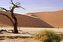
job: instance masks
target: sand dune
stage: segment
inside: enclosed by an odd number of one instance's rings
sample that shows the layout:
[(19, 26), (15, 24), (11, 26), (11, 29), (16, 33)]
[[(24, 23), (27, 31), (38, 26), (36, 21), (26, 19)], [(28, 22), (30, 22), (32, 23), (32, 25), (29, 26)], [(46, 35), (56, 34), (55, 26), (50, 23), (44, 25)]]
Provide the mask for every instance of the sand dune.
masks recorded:
[[(36, 18), (25, 15), (16, 14), (16, 15), (18, 22), (18, 26), (21, 27), (39, 27), (48, 28), (52, 28), (54, 26), (52, 26), (39, 18)], [(4, 14), (5, 14), (11, 17), (10, 14), (11, 13), (4, 12), (0, 12), (0, 26), (12, 26), (12, 24), (10, 20), (5, 16), (1, 15)]]
[(62, 29), (63, 25), (63, 10), (59, 10), (61, 11), (49, 12), (42, 12), (32, 13), (28, 13), (28, 16), (33, 16), (37, 17), (46, 22), (50, 24), (54, 27), (61, 27)]

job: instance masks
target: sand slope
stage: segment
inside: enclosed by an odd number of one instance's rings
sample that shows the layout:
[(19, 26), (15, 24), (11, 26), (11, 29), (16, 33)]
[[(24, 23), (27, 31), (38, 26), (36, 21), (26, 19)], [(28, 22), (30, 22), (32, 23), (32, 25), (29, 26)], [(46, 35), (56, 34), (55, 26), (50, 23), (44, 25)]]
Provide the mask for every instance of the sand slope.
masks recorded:
[[(54, 26), (52, 26), (39, 18), (36, 18), (25, 15), (16, 14), (16, 15), (18, 22), (18, 26), (21, 27), (39, 27), (48, 28), (52, 28)], [(11, 17), (10, 14), (11, 13), (4, 12), (0, 12), (0, 26), (12, 26), (12, 25), (11, 21), (5, 16), (1, 14), (5, 14)]]
[(42, 12), (32, 13), (28, 13), (28, 16), (33, 16), (37, 17), (46, 22), (50, 24), (55, 27), (63, 27), (63, 10), (59, 10), (61, 11), (49, 12)]

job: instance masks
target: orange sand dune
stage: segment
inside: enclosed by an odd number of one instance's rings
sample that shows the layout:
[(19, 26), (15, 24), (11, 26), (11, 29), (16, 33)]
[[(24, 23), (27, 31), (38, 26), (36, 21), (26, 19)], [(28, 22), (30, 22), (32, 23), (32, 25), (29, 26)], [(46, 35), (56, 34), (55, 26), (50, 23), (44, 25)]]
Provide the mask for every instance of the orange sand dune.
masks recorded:
[[(17, 14), (16, 15), (18, 22), (18, 26), (21, 27), (35, 27), (48, 28), (52, 28), (54, 26), (52, 26), (39, 18), (36, 18), (25, 15)], [(12, 26), (12, 24), (10, 20), (5, 16), (1, 15), (4, 14), (5, 14), (11, 17), (10, 13), (4, 12), (0, 12), (0, 26)]]
[(50, 24), (55, 27), (63, 27), (63, 10), (59, 11), (51, 12), (42, 12), (32, 13), (28, 13), (28, 16), (33, 16), (37, 17), (46, 22)]

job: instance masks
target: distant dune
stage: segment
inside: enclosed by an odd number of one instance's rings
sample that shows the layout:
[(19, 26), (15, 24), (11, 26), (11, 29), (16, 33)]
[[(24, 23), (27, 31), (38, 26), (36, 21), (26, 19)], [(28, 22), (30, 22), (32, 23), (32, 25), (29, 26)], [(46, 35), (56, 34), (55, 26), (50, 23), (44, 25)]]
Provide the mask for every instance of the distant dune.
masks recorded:
[(46, 22), (54, 27), (59, 27), (57, 28), (61, 27), (62, 29), (63, 25), (63, 10), (59, 10), (61, 11), (49, 12), (40, 12), (32, 13), (28, 13), (28, 16), (40, 18), (42, 20)]
[[(53, 28), (53, 26), (48, 23), (47, 23), (39, 18), (29, 16), (25, 15), (17, 14), (16, 15), (18, 22), (18, 26), (21, 27), (35, 27), (48, 28)], [(0, 14), (0, 26), (12, 26), (12, 25), (11, 21), (5, 16), (1, 14), (5, 14), (11, 17), (10, 13), (4, 12), (1, 11)]]

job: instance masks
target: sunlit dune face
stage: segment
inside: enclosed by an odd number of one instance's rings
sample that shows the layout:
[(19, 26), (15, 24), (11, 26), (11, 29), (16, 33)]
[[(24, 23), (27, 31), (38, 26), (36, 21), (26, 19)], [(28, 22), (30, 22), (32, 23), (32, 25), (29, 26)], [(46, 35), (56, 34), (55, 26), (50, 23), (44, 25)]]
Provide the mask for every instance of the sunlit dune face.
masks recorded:
[(63, 19), (61, 18), (63, 18), (61, 13), (60, 15), (58, 14), (54, 15), (56, 14), (49, 14), (51, 15), (45, 14), (46, 15), (41, 17), (43, 17), (43, 20), (56, 27), (62, 27), (63, 23), (63, 21), (62, 23)]
[(34, 15), (38, 16), (41, 20), (43, 20), (48, 23), (55, 27), (63, 27), (63, 11), (58, 11), (60, 12), (48, 12), (50, 13), (46, 12), (41, 13), (43, 12), (41, 12), (33, 14)]

